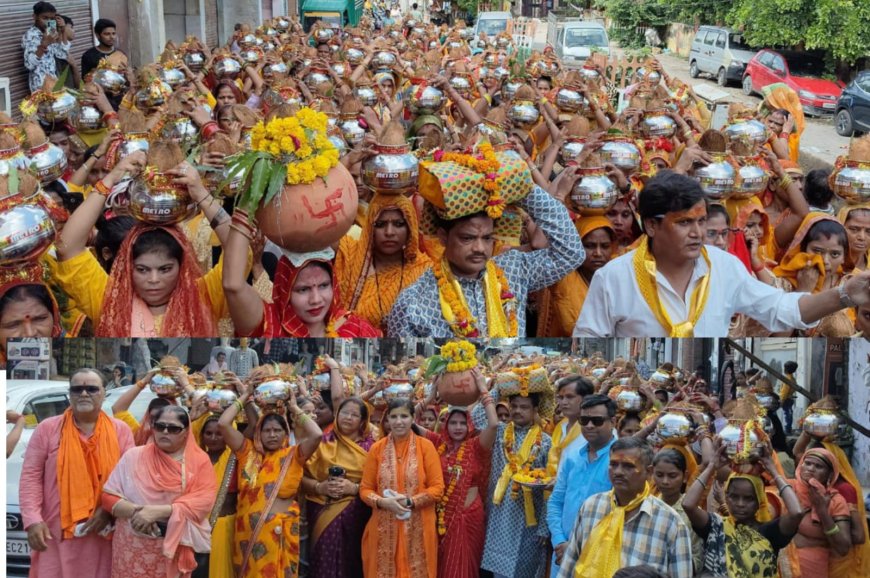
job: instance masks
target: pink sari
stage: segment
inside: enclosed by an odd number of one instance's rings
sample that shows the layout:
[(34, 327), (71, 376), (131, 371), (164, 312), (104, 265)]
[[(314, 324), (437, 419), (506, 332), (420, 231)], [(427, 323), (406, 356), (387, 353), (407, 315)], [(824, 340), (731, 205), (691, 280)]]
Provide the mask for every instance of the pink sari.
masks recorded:
[(189, 434), (182, 461), (177, 461), (152, 443), (137, 447), (124, 454), (104, 487), (104, 507), (113, 505), (120, 498), (139, 505), (172, 505), (172, 514), (167, 523), (166, 535), (160, 539), (135, 532), (127, 519), (119, 520), (113, 544), (113, 576), (129, 578), (153, 578), (164, 574), (167, 578), (188, 577), (196, 567), (194, 552), (205, 553), (210, 551), (211, 529), (208, 518), (216, 498), (217, 486), (209, 456), (196, 445), (193, 436)]

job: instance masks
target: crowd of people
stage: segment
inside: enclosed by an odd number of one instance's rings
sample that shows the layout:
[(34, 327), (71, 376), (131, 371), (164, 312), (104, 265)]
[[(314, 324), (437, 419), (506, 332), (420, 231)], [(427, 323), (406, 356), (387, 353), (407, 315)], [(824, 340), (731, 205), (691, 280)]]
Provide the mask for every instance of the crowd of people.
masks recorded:
[[(245, 379), (223, 370), (209, 379), (168, 357), (115, 401), (111, 417), (101, 409), (107, 383), (99, 371), (83, 368), (70, 376), (70, 409), (39, 424), (26, 448), (19, 487), (21, 512), (31, 548), (31, 576), (119, 576), (439, 577), (741, 577), (807, 576), (839, 578), (866, 576), (870, 562), (863, 491), (833, 429), (806, 428), (789, 444), (778, 412), (780, 402), (770, 377), (756, 370), (739, 378), (719, 396), (699, 376), (665, 364), (643, 380), (634, 361), (567, 355), (478, 354), (470, 341), (444, 344), (437, 358), (407, 358), (375, 378), (362, 364), (343, 366), (327, 355), (317, 356), (310, 373), (291, 365), (259, 365)], [(837, 414), (837, 400), (827, 397), (808, 407), (801, 422)], [(130, 406), (148, 388), (155, 393), (143, 415), (131, 415)], [(439, 359), (448, 363), (440, 373), (431, 369)]]
[(277, 18), (254, 29), (241, 23), (227, 46), (212, 47), (195, 38), (168, 44), (157, 62), (133, 68), (115, 46), (115, 23), (101, 18), (93, 28), (98, 45), (81, 56), (79, 92), (55, 86), (68, 77), (60, 62), (73, 62), (64, 18), (48, 2), (38, 2), (23, 44), (33, 94), (21, 107), (25, 120), (0, 119), (0, 183), (5, 211), (17, 212), (30, 227), (0, 267), (0, 337), (35, 336), (497, 337), (526, 336), (850, 336), (867, 332), (870, 319), (870, 274), (866, 270), (870, 213), (865, 197), (870, 138), (856, 139), (834, 169), (804, 172), (796, 162), (804, 119), (796, 93), (782, 84), (769, 89), (757, 111), (731, 104), (727, 126), (713, 130), (710, 112), (688, 85), (667, 74), (653, 57), (613, 78), (613, 63), (594, 54), (582, 68), (568, 68), (551, 52), (518, 50), (510, 33), (473, 38), (463, 22), (438, 27), (409, 15), (381, 29), (366, 15), (356, 27), (333, 29), (316, 22), (307, 32), (296, 19)]

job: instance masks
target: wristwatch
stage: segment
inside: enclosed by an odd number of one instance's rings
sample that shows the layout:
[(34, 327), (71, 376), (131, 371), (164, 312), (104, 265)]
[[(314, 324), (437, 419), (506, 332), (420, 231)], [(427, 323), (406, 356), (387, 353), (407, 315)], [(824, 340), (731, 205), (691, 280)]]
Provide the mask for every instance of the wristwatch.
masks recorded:
[(858, 305), (854, 301), (848, 294), (845, 289), (845, 285), (839, 285), (837, 289), (839, 298), (839, 301), (842, 308), (854, 308)]

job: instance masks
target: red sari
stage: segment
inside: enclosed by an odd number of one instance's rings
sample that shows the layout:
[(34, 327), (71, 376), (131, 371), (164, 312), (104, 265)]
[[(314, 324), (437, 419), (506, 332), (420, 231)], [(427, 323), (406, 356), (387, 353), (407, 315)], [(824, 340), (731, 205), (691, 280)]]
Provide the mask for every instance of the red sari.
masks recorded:
[[(464, 409), (452, 409), (447, 416), (448, 422), (452, 413), (461, 412), (466, 416), (469, 432), (465, 440), (458, 445), (450, 439), (445, 427), (441, 434), (428, 433), (427, 437), (435, 444), (440, 456), (445, 486), (445, 492), (436, 507), (440, 542), (439, 547), (438, 578), (478, 578), (483, 554), (486, 524), (482, 493), (486, 491), (490, 456), (490, 452), (480, 445), (479, 437), (473, 428), (469, 414)], [(469, 506), (464, 507), (469, 488), (478, 487), (477, 495)]]
[(251, 336), (274, 337), (310, 337), (307, 326), (298, 317), (290, 302), (290, 294), (300, 271), (310, 264), (316, 262), (323, 263), (329, 268), (333, 287), (333, 296), (327, 316), (327, 327), (334, 327), (335, 335), (327, 335), (327, 337), (380, 337), (381, 333), (363, 319), (341, 308), (339, 294), (339, 285), (331, 262), (318, 259), (307, 260), (297, 267), (287, 257), (282, 255), (278, 263), (273, 284), (273, 303), (264, 303), (264, 312), (262, 324), (252, 332)]

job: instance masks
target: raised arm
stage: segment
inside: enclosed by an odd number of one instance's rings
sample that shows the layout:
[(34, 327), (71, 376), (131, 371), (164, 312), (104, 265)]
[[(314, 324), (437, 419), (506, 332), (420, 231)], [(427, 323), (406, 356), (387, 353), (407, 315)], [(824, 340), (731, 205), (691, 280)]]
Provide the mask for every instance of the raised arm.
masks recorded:
[(136, 382), (134, 386), (121, 395), (111, 408), (114, 415), (127, 411), (140, 393), (148, 386), (152, 377), (157, 373), (158, 369), (152, 369), (141, 379)]
[(490, 394), (487, 388), (486, 380), (480, 368), (476, 367), (472, 371), (477, 386), (481, 396), (481, 403), (485, 410), (487, 421), (486, 428), (479, 434), (479, 442), (482, 447), (488, 450), (491, 450), (497, 437), (498, 429), (500, 423), (497, 415), (495, 403)]
[(314, 419), (311, 418), (298, 407), (295, 394), (291, 392), (291, 395), (288, 406), (290, 414), (293, 416), (293, 421), (297, 431), (301, 434), (301, 440), (297, 440), (300, 452), (306, 460), (315, 452), (322, 440), (323, 432)]
[(250, 243), (253, 238), (254, 228), (249, 224), (247, 213), (237, 208), (233, 215), (227, 239), (224, 248), (224, 262), (222, 283), (229, 310), (238, 335), (248, 335), (261, 326), (264, 316), (264, 303), (254, 288), (247, 283), (246, 276), (248, 254)]
[(234, 452), (239, 450), (243, 447), (245, 440), (245, 435), (235, 428), (234, 421), (239, 412), (244, 408), (250, 396), (249, 390), (246, 384), (236, 378), (235, 384), (239, 394), (238, 400), (224, 410), (218, 421), (219, 429), (224, 440), (228, 447)]

